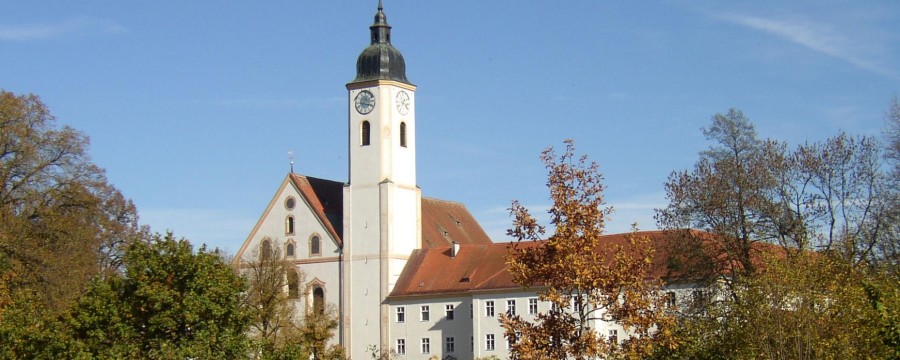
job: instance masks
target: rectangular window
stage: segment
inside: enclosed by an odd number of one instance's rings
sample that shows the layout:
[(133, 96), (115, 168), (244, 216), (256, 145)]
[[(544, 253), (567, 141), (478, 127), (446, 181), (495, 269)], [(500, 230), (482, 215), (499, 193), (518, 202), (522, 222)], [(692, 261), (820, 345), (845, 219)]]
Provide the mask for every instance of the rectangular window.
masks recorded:
[(396, 322), (401, 323), (405, 322), (405, 307), (401, 306), (396, 307)]
[(617, 330), (609, 330), (609, 339), (610, 343), (615, 344), (619, 343), (618, 342)]
[(512, 299), (508, 300), (507, 301), (506, 315), (512, 316), (516, 315), (516, 300)]
[(580, 313), (583, 305), (583, 300), (584, 298), (579, 296), (575, 296), (572, 300), (572, 306), (573, 312), (578, 313)]
[(676, 296), (675, 292), (671, 291), (667, 292), (666, 293), (666, 305), (669, 307), (674, 308), (676, 305)]
[(396, 353), (401, 355), (406, 353), (406, 346), (405, 339), (397, 339), (396, 342), (396, 350), (395, 348)]
[(533, 315), (538, 313), (538, 299), (536, 298), (529, 298), (529, 308), (528, 312)]
[(485, 316), (488, 317), (493, 317), (495, 316), (494, 305), (494, 301), (486, 301), (485, 304)]
[(495, 338), (494, 334), (486, 334), (485, 350), (487, 351), (491, 351), (495, 350)]
[(450, 353), (456, 352), (455, 351), (455, 338), (453, 337), (446, 337), (445, 342), (445, 352)]
[(430, 352), (430, 338), (422, 338), (421, 341), (421, 352), (424, 354), (429, 354)]
[(474, 309), (473, 311), (474, 306), (473, 303), (470, 302), (470, 319), (474, 318), (473, 317)]
[(450, 304), (445, 306), (445, 316), (447, 320), (453, 320), (454, 318), (454, 305)]
[(421, 307), (421, 321), (429, 321), (430, 319), (430, 308), (428, 305), (424, 305), (422, 306)]

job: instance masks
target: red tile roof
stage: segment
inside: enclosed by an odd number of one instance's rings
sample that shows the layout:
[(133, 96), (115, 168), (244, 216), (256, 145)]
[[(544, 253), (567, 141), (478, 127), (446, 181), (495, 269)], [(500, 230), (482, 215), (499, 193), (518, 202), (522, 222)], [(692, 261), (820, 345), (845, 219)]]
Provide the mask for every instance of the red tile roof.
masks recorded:
[(325, 228), (336, 240), (339, 246), (342, 246), (343, 212), (343, 183), (334, 181), (305, 176), (291, 173), (290, 178), (292, 182), (309, 204), (317, 217), (321, 221)]
[[(462, 203), (423, 197), (421, 202), (423, 247), (427, 248), (448, 246), (454, 241), (461, 244), (492, 244), (492, 241)], [(295, 174), (291, 174), (290, 179), (311, 206), (314, 212), (330, 233), (342, 244), (343, 216), (343, 191), (344, 183)]]
[[(511, 274), (507, 271), (506, 258), (508, 247), (513, 243), (495, 243), (497, 244), (461, 245), (457, 257), (451, 257), (451, 247), (438, 247), (415, 250), (409, 259), (394, 288), (391, 297), (398, 297), (494, 290), (521, 288), (514, 283)], [(667, 270), (664, 250), (669, 239), (664, 231), (643, 231), (638, 234), (649, 237), (652, 245), (657, 251), (654, 260), (656, 271), (653, 276), (665, 276)], [(627, 244), (626, 234), (603, 235), (601, 244), (618, 244), (623, 246)], [(519, 246), (541, 246), (544, 242), (523, 241)]]
[(448, 247), (454, 241), (460, 244), (473, 245), (477, 244), (488, 245), (493, 243), (485, 232), (463, 204), (455, 202), (423, 197), (421, 202), (422, 222), (422, 236), (423, 248)]
[[(390, 297), (401, 297), (497, 290), (512, 290), (522, 288), (513, 282), (511, 274), (507, 271), (506, 258), (512, 243), (461, 245), (456, 257), (451, 257), (451, 246), (416, 249), (410, 257), (393, 290)], [(658, 230), (656, 231), (641, 231), (636, 234), (650, 238), (650, 245), (654, 250), (652, 272), (649, 276), (661, 278), (669, 282), (696, 281), (700, 279), (691, 262), (697, 259), (684, 259), (681, 253), (673, 253), (673, 245), (686, 239), (698, 242), (696, 249), (717, 258), (721, 258), (721, 241), (716, 241), (714, 235), (699, 230), (686, 230), (668, 231)], [(759, 242), (752, 244), (753, 252), (753, 263), (762, 265), (761, 254), (765, 253), (785, 257), (785, 249), (777, 245)], [(600, 246), (618, 245), (627, 250), (630, 246), (627, 237), (630, 233), (603, 235)], [(720, 261), (714, 264), (718, 270), (709, 270), (721, 275), (731, 273), (737, 265), (732, 261)], [(544, 241), (524, 241), (519, 243), (519, 247), (543, 246)]]

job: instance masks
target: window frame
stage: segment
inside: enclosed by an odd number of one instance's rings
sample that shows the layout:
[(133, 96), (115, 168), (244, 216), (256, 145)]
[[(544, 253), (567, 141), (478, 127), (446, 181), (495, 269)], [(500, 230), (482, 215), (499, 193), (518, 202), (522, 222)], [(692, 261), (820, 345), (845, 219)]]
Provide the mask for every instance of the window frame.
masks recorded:
[(407, 142), (407, 127), (405, 122), (401, 122), (400, 125), (400, 129), (399, 133), (400, 137), (400, 146), (406, 148), (408, 143)]
[(485, 335), (485, 351), (494, 351), (496, 350), (495, 341), (495, 335), (492, 333)]
[(445, 305), (445, 318), (448, 320), (454, 320), (455, 318), (455, 306), (452, 304), (449, 304)]
[(406, 345), (405, 338), (397, 338), (396, 341), (395, 346), (395, 350), (398, 355), (405, 355), (406, 353)]
[(294, 216), (290, 214), (286, 216), (285, 223), (285, 235), (294, 235), (296, 232), (296, 224)]
[(430, 348), (430, 338), (428, 337), (424, 337), (422, 338), (421, 339), (421, 353), (424, 354), (429, 354), (431, 353)]
[(515, 316), (516, 314), (516, 307), (517, 307), (515, 299), (507, 299), (506, 304), (506, 314), (510, 316)]
[(309, 256), (321, 256), (322, 252), (322, 244), (321, 237), (317, 234), (312, 234), (309, 239)]
[(489, 301), (485, 301), (485, 317), (495, 317), (495, 304), (493, 300), (487, 300)]
[(529, 303), (528, 314), (533, 315), (537, 314), (539, 310), (538, 303), (538, 298), (530, 298), (528, 299)]
[(371, 124), (368, 120), (364, 120), (361, 124), (361, 129), (360, 146), (367, 146), (371, 145)]
[(449, 336), (445, 338), (445, 352), (450, 353), (454, 353), (455, 351), (455, 337), (451, 336)]
[(430, 321), (430, 306), (428, 305), (421, 305), (420, 310), (420, 321), (425, 322)]
[(395, 322), (398, 323), (405, 323), (405, 306), (397, 306), (395, 312)]
[(289, 258), (293, 258), (296, 257), (296, 245), (292, 238), (290, 239), (286, 242), (285, 247), (285, 257)]

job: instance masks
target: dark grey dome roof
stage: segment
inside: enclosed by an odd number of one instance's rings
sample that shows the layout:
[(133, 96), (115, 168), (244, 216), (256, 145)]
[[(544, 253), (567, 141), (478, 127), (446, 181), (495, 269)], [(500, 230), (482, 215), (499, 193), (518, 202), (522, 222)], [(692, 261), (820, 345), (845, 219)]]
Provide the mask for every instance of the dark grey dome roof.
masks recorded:
[(370, 26), (371, 40), (371, 45), (362, 51), (357, 60), (357, 74), (355, 79), (351, 83), (375, 80), (392, 80), (408, 84), (410, 83), (405, 74), (405, 62), (401, 53), (391, 45), (390, 38), (390, 33), (391, 27), (387, 24), (387, 20), (382, 7), (381, 1), (379, 1), (378, 11), (375, 16), (374, 24)]

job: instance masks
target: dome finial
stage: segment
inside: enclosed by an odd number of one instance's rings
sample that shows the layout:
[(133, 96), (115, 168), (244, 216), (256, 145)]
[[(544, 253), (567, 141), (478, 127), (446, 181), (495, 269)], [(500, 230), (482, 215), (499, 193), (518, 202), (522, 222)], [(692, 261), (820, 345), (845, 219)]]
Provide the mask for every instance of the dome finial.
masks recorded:
[(370, 45), (360, 55), (357, 60), (357, 76), (352, 82), (359, 82), (375, 80), (393, 80), (404, 83), (410, 84), (405, 74), (405, 62), (399, 51), (391, 45), (391, 27), (383, 10), (383, 0), (378, 1), (378, 10), (374, 17), (374, 22), (370, 27)]

